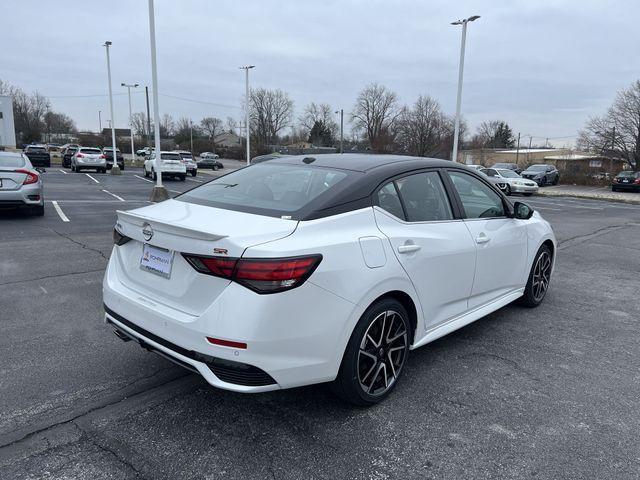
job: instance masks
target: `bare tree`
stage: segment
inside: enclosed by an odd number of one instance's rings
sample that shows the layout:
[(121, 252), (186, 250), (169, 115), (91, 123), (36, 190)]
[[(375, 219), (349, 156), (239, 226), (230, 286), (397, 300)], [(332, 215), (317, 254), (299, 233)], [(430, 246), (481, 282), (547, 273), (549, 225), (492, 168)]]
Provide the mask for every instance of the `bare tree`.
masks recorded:
[(0, 93), (12, 96), (15, 127), (16, 131), (22, 142), (40, 141), (43, 132), (45, 131), (45, 115), (50, 109), (50, 103), (48, 99), (36, 91), (31, 94), (27, 94), (21, 89), (0, 80)]
[(383, 152), (388, 149), (392, 141), (392, 127), (394, 122), (400, 113), (397, 103), (397, 95), (381, 85), (375, 84), (371, 84), (362, 91), (359, 95), (351, 115), (351, 119), (357, 131), (363, 131), (368, 139), (372, 149), (377, 152)]
[[(239, 125), (237, 121), (232, 117), (227, 117), (226, 124), (226, 131), (233, 134), (236, 134), (236, 131), (237, 130), (239, 129)], [(240, 135), (239, 131), (237, 134)]]
[(70, 133), (76, 131), (75, 121), (65, 114), (51, 111), (47, 111), (44, 116), (44, 121), (47, 134), (56, 133)]
[(165, 113), (161, 118), (159, 127), (160, 129), (160, 136), (165, 138), (173, 135), (175, 128), (175, 124), (171, 115)]
[(476, 134), (471, 141), (472, 145), (477, 147), (500, 148), (513, 148), (515, 145), (515, 139), (512, 130), (506, 122), (500, 120), (484, 121), (478, 126)]
[(131, 123), (133, 127), (134, 135), (141, 137), (144, 137), (147, 133), (146, 128), (147, 130), (147, 118), (145, 112), (137, 112), (132, 115)]
[(400, 150), (414, 156), (433, 157), (442, 157), (449, 153), (445, 149), (449, 132), (450, 119), (444, 114), (438, 102), (429, 96), (419, 96), (412, 108), (404, 107), (395, 124), (396, 141)]
[(313, 102), (306, 106), (303, 113), (298, 120), (301, 126), (306, 132), (305, 136), (308, 136), (312, 129), (320, 122), (328, 132), (330, 132), (332, 138), (334, 137), (338, 129), (338, 125), (334, 117), (335, 116), (334, 111), (328, 103), (317, 104)]
[(287, 93), (280, 90), (268, 90), (263, 88), (259, 88), (251, 91), (250, 96), (250, 119), (252, 131), (255, 135), (257, 140), (264, 145), (272, 144), (276, 141), (279, 133), (285, 128), (291, 124), (294, 103), (289, 97)]
[(212, 140), (223, 131), (223, 122), (221, 119), (213, 117), (204, 117), (200, 122), (200, 128), (205, 136)]
[(640, 80), (636, 80), (631, 86), (618, 92), (612, 105), (604, 116), (596, 117), (591, 117), (580, 132), (577, 142), (577, 147), (601, 153), (605, 152), (624, 159), (633, 170), (640, 170)]

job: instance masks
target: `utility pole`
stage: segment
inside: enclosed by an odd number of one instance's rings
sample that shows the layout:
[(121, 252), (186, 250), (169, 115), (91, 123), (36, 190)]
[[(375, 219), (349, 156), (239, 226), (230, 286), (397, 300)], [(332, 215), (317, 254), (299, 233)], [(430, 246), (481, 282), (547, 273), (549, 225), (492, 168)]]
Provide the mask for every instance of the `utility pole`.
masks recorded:
[(530, 135), (529, 147), (527, 153), (527, 164), (529, 164), (529, 157), (532, 145), (532, 138), (534, 138)]
[(340, 113), (340, 154), (344, 153), (343, 152), (343, 109), (339, 109), (341, 110), (334, 112), (337, 113), (335, 114)]
[(151, 142), (151, 126), (149, 100), (149, 95), (148, 86), (145, 86), (146, 101), (147, 117), (147, 140), (150, 145)]
[(130, 129), (131, 149), (132, 161), (135, 160), (134, 134), (133, 127), (132, 107), (131, 100), (131, 88), (136, 88), (140, 85), (136, 84), (131, 84), (121, 83), (121, 86), (126, 87), (128, 90), (129, 112), (130, 122)]
[(110, 108), (111, 124), (113, 161), (112, 174), (121, 174), (118, 164), (117, 166), (115, 126), (113, 103), (112, 86), (111, 78), (110, 61), (110, 56), (109, 52), (112, 42), (107, 40), (103, 46), (106, 48), (106, 53), (108, 76), (108, 82), (109, 98)]
[(99, 121), (99, 133), (100, 135), (102, 131), (101, 116), (101, 110), (98, 111)]
[(158, 88), (156, 54), (155, 28), (154, 9), (154, 0), (148, 0), (150, 36), (152, 76), (152, 89), (154, 108), (155, 166), (156, 177), (157, 181), (149, 199), (153, 202), (160, 202), (168, 199), (169, 195), (167, 190), (162, 184), (161, 161), (160, 119), (159, 114)]
[(193, 122), (191, 118), (190, 120), (190, 149), (192, 156), (193, 154)]
[(515, 163), (517, 164), (518, 163), (519, 155), (520, 141), (520, 137), (521, 135), (519, 131), (518, 136), (516, 152), (516, 159)]
[(459, 135), (460, 114), (461, 108), (461, 102), (463, 79), (464, 62), (467, 26), (469, 22), (477, 20), (480, 16), (475, 15), (463, 20), (459, 20), (450, 24), (453, 25), (462, 25), (462, 31), (460, 55), (459, 67), (458, 90), (457, 94), (456, 111), (454, 126), (454, 138), (451, 161), (457, 162), (457, 158)]
[(255, 67), (254, 65), (246, 65), (238, 68), (245, 70), (245, 112), (246, 134), (246, 164), (250, 166), (250, 138), (249, 115), (250, 108), (249, 99), (249, 70)]

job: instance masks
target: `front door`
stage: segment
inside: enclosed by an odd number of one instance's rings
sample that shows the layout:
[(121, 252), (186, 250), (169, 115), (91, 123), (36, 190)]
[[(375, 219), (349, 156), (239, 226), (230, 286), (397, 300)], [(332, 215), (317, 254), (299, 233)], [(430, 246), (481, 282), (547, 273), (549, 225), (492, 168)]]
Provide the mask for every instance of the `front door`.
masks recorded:
[(477, 247), (476, 269), (474, 282), (469, 302), (470, 309), (487, 303), (526, 285), (527, 234), (525, 221), (508, 217), (502, 197), (482, 181), (467, 173), (450, 169), (448, 173), (462, 204), (464, 212), (464, 223)]

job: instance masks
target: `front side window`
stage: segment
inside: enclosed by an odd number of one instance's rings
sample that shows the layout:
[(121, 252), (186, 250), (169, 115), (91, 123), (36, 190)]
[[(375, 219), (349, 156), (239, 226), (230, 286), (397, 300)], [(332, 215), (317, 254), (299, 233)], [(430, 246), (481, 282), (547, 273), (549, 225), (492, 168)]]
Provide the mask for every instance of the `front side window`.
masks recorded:
[(506, 216), (501, 196), (481, 181), (471, 176), (461, 172), (449, 171), (449, 175), (459, 196), (465, 211), (465, 218), (484, 218), (499, 217)]

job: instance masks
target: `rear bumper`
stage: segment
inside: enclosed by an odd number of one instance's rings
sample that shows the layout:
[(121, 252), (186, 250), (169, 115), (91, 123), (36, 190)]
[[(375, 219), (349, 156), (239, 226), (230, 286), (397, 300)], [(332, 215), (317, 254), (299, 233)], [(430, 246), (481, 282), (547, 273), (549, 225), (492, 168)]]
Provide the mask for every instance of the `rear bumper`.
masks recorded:
[[(268, 391), (330, 381), (336, 378), (347, 339), (345, 326), (352, 318), (357, 306), (308, 282), (293, 290), (271, 295), (259, 295), (235, 283), (230, 283), (201, 314), (193, 314), (185, 311), (189, 306), (177, 308), (146, 294), (140, 289), (130, 289), (119, 280), (122, 275), (118, 247), (115, 247), (105, 274), (103, 289), (106, 321), (165, 355), (202, 375), (213, 386), (228, 390), (247, 393)], [(273, 379), (273, 383), (257, 385), (242, 381), (227, 371), (216, 370), (216, 361), (237, 363), (243, 372), (251, 371), (252, 379), (256, 377)], [(206, 336), (246, 343), (246, 349), (215, 345), (208, 342)]]
[(6, 190), (4, 191), (0, 190), (0, 207), (27, 206), (31, 206), (44, 205), (44, 202), (41, 185), (39, 184), (33, 184), (31, 185), (23, 185), (19, 190)]
[(631, 183), (631, 184), (618, 183), (614, 183), (611, 188), (615, 188), (617, 190), (631, 191), (640, 192), (640, 185)]
[(76, 167), (85, 168), (98, 168), (96, 169), (106, 168), (107, 164), (106, 160), (99, 161), (95, 162), (87, 162), (76, 159)]

